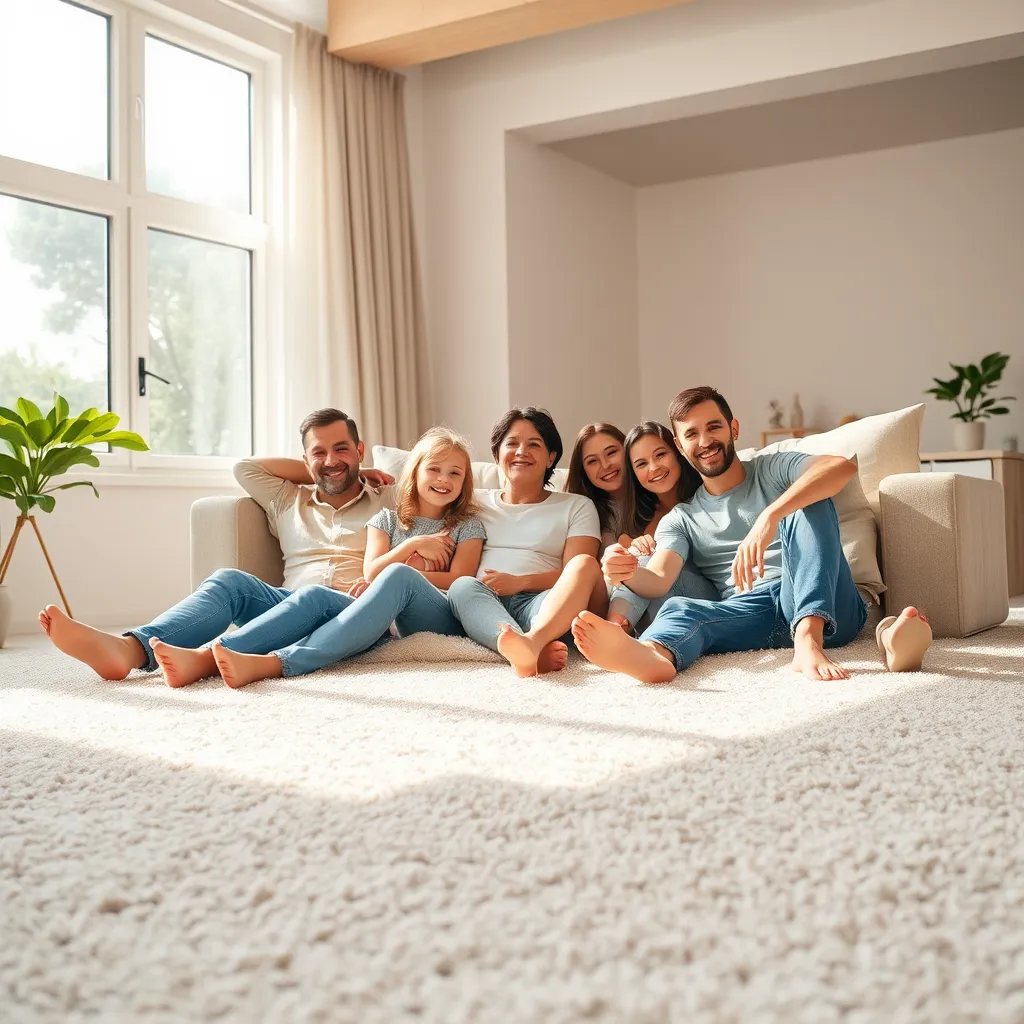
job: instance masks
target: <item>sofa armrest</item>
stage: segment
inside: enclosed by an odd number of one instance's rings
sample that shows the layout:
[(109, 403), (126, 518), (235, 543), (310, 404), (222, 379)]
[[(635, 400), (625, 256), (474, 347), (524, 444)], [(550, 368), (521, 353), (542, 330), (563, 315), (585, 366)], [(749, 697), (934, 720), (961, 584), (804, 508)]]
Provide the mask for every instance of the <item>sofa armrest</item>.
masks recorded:
[(888, 614), (895, 614), (909, 604), (925, 610), (936, 636), (963, 637), (998, 624), (1007, 619), (1009, 608), (1003, 494), (999, 482), (948, 473), (897, 474), (883, 479), (879, 488), (883, 577), (887, 586), (886, 603)]
[(198, 499), (191, 507), (191, 579), (193, 590), (218, 568), (237, 568), (256, 576), (268, 584), (279, 586), (283, 583), (284, 567), (279, 541), (271, 534), (265, 511), (256, 501), (246, 496), (219, 496)]

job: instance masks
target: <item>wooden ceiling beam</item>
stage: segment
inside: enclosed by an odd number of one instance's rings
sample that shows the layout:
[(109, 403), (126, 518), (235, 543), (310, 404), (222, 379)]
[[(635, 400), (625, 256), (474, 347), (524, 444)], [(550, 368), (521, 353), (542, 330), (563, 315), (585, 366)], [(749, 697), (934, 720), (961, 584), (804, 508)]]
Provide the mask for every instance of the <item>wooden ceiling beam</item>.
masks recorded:
[(678, 4), (686, 0), (328, 0), (328, 48), (332, 53), (354, 62), (394, 68), (423, 63)]

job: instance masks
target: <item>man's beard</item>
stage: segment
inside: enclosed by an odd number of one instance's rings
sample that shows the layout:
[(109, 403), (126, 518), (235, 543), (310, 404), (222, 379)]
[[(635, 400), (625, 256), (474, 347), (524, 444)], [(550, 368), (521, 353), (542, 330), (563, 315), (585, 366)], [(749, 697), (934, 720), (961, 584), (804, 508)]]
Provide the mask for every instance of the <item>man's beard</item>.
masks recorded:
[(326, 495), (335, 496), (343, 493), (350, 489), (358, 478), (358, 467), (344, 466), (338, 467), (329, 475), (323, 471), (316, 478), (316, 485), (321, 492)]
[(735, 442), (731, 438), (727, 445), (715, 444), (705, 449), (705, 454), (709, 452), (724, 452), (724, 458), (719, 466), (710, 467), (701, 458), (697, 457), (694, 467), (704, 478), (712, 479), (727, 472), (736, 458)]

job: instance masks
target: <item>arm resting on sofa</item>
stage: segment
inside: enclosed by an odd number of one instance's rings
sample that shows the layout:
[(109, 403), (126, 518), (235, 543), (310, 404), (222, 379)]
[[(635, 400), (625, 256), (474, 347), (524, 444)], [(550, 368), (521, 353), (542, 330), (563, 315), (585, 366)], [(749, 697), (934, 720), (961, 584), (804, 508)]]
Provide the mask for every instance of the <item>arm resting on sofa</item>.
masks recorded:
[(248, 496), (219, 496), (199, 499), (191, 507), (191, 582), (194, 589), (218, 568), (237, 568), (249, 573), (274, 586), (279, 586), (283, 583), (284, 564), (279, 542), (270, 532), (265, 510)]
[(916, 605), (926, 613), (936, 636), (963, 637), (1004, 622), (1009, 610), (1003, 497), (1001, 483), (950, 473), (897, 474), (883, 479), (879, 488), (883, 577), (887, 586), (886, 613), (895, 615), (906, 605)]

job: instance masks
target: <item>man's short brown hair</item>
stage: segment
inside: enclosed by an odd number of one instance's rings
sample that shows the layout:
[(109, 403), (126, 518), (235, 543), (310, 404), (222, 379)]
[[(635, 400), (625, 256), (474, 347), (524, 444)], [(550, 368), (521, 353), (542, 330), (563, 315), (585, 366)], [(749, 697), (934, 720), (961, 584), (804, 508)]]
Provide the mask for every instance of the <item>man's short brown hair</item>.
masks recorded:
[(674, 432), (676, 422), (682, 421), (693, 408), (708, 401), (714, 401), (728, 424), (731, 423), (734, 417), (728, 403), (719, 391), (709, 386), (699, 386), (682, 391), (673, 399), (669, 406), (668, 413), (669, 420)]
[(300, 433), (304, 450), (306, 446), (306, 435), (310, 429), (328, 426), (341, 420), (346, 423), (354, 444), (359, 445), (358, 429), (356, 422), (345, 413), (335, 408), (324, 408), (313, 412), (306, 416), (300, 426)]

